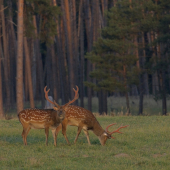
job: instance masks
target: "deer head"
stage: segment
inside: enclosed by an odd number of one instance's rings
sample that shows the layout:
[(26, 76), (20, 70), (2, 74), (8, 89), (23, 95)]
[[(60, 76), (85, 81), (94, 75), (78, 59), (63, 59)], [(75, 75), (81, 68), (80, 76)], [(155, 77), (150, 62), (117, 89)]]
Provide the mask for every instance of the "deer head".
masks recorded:
[(108, 125), (105, 130), (101, 136), (98, 136), (99, 139), (102, 146), (104, 146), (108, 138), (109, 139), (113, 139), (116, 138), (111, 135), (114, 133), (121, 133), (121, 134), (123, 133), (119, 131), (119, 130), (128, 126), (130, 125), (122, 126), (121, 126), (117, 129), (111, 132), (108, 131), (108, 128), (116, 124), (117, 123), (113, 123), (113, 124)]
[(65, 113), (68, 109), (68, 106), (72, 103), (79, 98), (79, 94), (78, 93), (79, 89), (77, 85), (76, 87), (77, 89), (76, 91), (73, 87), (74, 93), (75, 91), (75, 95), (74, 99), (65, 104), (61, 106), (54, 101), (54, 102), (49, 99), (48, 97), (48, 93), (50, 90), (51, 89), (46, 90), (47, 86), (44, 87), (45, 96), (46, 100), (48, 100), (51, 104), (56, 105), (52, 108), (57, 111), (57, 114), (62, 121), (65, 117)]

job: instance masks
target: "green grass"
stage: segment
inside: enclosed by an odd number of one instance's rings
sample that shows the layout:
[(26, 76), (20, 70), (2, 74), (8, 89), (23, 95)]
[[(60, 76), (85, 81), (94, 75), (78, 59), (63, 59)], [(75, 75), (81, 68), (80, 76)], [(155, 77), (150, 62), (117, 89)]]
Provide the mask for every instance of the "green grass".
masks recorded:
[(122, 116), (111, 117), (107, 116), (103, 117), (97, 117), (103, 128), (105, 128), (108, 124), (117, 122), (116, 126), (109, 129), (115, 129), (122, 124), (131, 126), (121, 130), (124, 134), (113, 134), (117, 139), (111, 139), (107, 141), (105, 146), (101, 146), (97, 137), (90, 131), (90, 140), (93, 145), (89, 146), (84, 133), (82, 131), (75, 146), (73, 142), (76, 135), (77, 128), (69, 126), (67, 132), (71, 145), (68, 146), (60, 131), (58, 138), (57, 147), (53, 147), (53, 140), (51, 132), (49, 138), (49, 145), (45, 147), (45, 135), (44, 130), (31, 130), (27, 138), (28, 146), (24, 146), (21, 135), (22, 131), (22, 127), (17, 119), (5, 120), (0, 120), (0, 169), (8, 170), (19, 169), (25, 170), (26, 169), (38, 169), (66, 170), (72, 169), (77, 170), (105, 170), (145, 170), (170, 170), (170, 116), (128, 116), (130, 117)]

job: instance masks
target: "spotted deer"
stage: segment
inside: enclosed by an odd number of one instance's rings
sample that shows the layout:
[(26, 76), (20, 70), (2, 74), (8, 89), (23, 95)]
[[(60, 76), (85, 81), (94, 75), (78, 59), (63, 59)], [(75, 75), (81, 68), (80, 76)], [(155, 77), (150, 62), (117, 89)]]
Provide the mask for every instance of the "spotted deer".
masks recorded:
[(73, 89), (75, 93), (74, 99), (71, 101), (70, 101), (64, 105), (61, 106), (54, 101), (54, 102), (49, 99), (48, 97), (48, 93), (50, 89), (47, 91), (46, 92), (47, 85), (44, 89), (45, 94), (45, 98), (51, 103), (54, 105), (53, 109), (41, 109), (31, 108), (23, 110), (18, 114), (19, 121), (20, 121), (23, 127), (22, 137), (23, 139), (24, 145), (27, 145), (27, 136), (31, 128), (34, 129), (45, 129), (46, 141), (46, 145), (48, 145), (48, 139), (49, 129), (53, 130), (52, 131), (53, 136), (54, 140), (54, 144), (56, 147), (56, 132), (55, 134), (56, 129), (62, 122), (64, 120), (66, 111), (69, 109), (69, 105), (79, 98), (78, 90), (79, 90), (77, 86), (77, 90)]
[(92, 130), (94, 134), (98, 137), (101, 144), (101, 145), (105, 145), (107, 139), (115, 138), (111, 136), (114, 133), (123, 133), (119, 131), (119, 130), (128, 126), (129, 125), (124, 126), (120, 126), (118, 129), (111, 132), (108, 131), (108, 128), (113, 125), (115, 125), (115, 123), (111, 124), (106, 127), (106, 130), (103, 129), (92, 112), (84, 108), (77, 106), (73, 105), (69, 105), (71, 106), (68, 106), (68, 110), (66, 111), (64, 120), (62, 122), (56, 129), (56, 137), (61, 129), (62, 129), (62, 133), (64, 136), (68, 144), (70, 144), (66, 134), (66, 131), (67, 125), (76, 126), (78, 127), (78, 129), (76, 137), (74, 142), (75, 144), (82, 129), (83, 129), (84, 132), (87, 138), (88, 144), (91, 145), (90, 141), (89, 136), (88, 130)]

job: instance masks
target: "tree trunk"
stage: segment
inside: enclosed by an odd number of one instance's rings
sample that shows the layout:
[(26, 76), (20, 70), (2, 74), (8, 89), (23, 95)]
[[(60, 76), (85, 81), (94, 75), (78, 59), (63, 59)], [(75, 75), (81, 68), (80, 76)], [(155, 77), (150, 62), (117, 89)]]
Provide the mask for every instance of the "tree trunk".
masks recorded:
[(54, 45), (52, 45), (50, 49), (51, 50), (52, 62), (52, 70), (53, 84), (53, 92), (54, 100), (58, 103), (59, 96), (58, 91), (57, 89), (59, 89), (57, 88), (62, 86), (59, 86), (59, 82), (58, 75), (59, 77), (58, 72), (60, 72), (56, 70), (60, 70), (58, 68), (58, 62), (57, 61), (58, 55), (56, 59), (55, 57), (55, 54)]
[[(145, 95), (149, 95), (149, 86), (148, 79), (148, 75), (146, 71), (145, 70), (143, 75), (144, 87), (144, 91), (145, 89), (144, 93)], [(146, 49), (145, 51), (146, 46), (147, 45), (145, 45), (148, 40), (147, 41), (147, 36), (144, 35), (146, 35), (143, 31), (142, 36), (142, 40), (143, 54), (143, 66), (146, 60)]]
[(142, 115), (143, 113), (143, 101), (145, 88), (144, 81), (144, 67), (145, 53), (144, 46), (145, 48), (144, 41), (144, 33), (142, 36), (141, 42), (142, 41), (143, 48), (142, 53), (144, 53), (140, 56), (139, 57), (140, 74), (139, 77), (139, 89), (140, 93), (139, 100), (139, 110), (138, 115)]
[(103, 19), (104, 27), (105, 27), (107, 23), (106, 20), (105, 11), (108, 10), (108, 0), (101, 0), (102, 11)]
[(99, 102), (98, 100), (99, 104), (99, 114), (101, 115), (105, 113), (106, 115), (107, 113), (107, 92), (103, 90), (100, 90), (98, 93), (98, 98)]
[(104, 112), (107, 116), (107, 92), (104, 90), (102, 90), (103, 95), (103, 99), (102, 104), (103, 102), (103, 114)]
[(127, 80), (127, 75), (126, 66), (123, 66), (123, 76), (124, 80), (125, 94), (126, 100), (127, 112), (127, 116), (131, 115), (130, 114), (130, 110), (129, 99), (128, 93)]
[[(71, 0), (71, 6), (72, 6), (71, 10), (71, 14), (72, 18), (71, 16), (72, 26), (72, 40), (73, 38), (72, 43), (73, 52), (74, 56), (73, 54), (74, 66), (74, 84), (78, 86), (79, 86), (78, 70), (79, 67), (78, 62), (79, 64), (78, 56), (79, 58), (78, 53), (78, 41), (77, 30), (76, 15), (76, 4), (75, 0)], [(78, 106), (78, 100), (77, 100), (75, 102)]]
[[(9, 79), (10, 87), (10, 95), (11, 99), (10, 101), (12, 106), (16, 107), (16, 82), (15, 84), (16, 80), (16, 64), (12, 64), (15, 63), (16, 63), (16, 57), (17, 51), (16, 53), (17, 48), (16, 33), (15, 35), (14, 24), (12, 22), (9, 22), (9, 28), (8, 32), (9, 36), (8, 35), (9, 52), (10, 65), (10, 81)], [(9, 1), (9, 20), (12, 21), (13, 16), (12, 9), (13, 9), (12, 7), (12, 3), (13, 2)]]
[(127, 116), (131, 115), (130, 114), (130, 110), (129, 99), (128, 92), (125, 92), (126, 101), (127, 111)]
[(33, 93), (35, 99), (36, 93), (36, 87), (37, 81), (36, 83), (37, 77), (37, 73), (36, 69), (37, 71), (36, 58), (36, 52), (35, 51), (36, 49), (34, 44), (35, 44), (33, 37), (31, 40), (31, 55), (32, 61), (31, 59), (32, 63), (31, 64), (32, 68), (31, 66), (32, 79)]
[(102, 115), (103, 111), (103, 100), (102, 91), (101, 89), (98, 93), (98, 98), (99, 102), (98, 100), (99, 106), (99, 114)]
[(165, 79), (165, 72), (163, 67), (162, 72), (162, 113), (163, 115), (167, 115), (167, 110), (166, 97), (166, 92)]
[[(0, 118), (3, 118), (4, 116), (3, 105), (3, 101), (2, 88), (2, 80), (1, 67), (1, 62), (2, 56), (0, 52)], [(1, 45), (1, 40), (0, 43), (0, 48), (2, 48)]]
[(162, 44), (157, 44), (157, 48), (158, 62), (161, 62), (161, 67), (159, 73), (160, 71), (160, 87), (161, 85), (160, 91), (162, 99), (162, 115), (167, 115), (167, 111), (166, 96), (166, 79), (165, 75), (166, 67), (166, 63), (165, 54), (162, 54), (161, 56), (162, 51), (161, 53), (161, 49), (163, 49), (163, 48)]
[(64, 12), (63, 16), (64, 22), (65, 25), (63, 26), (65, 27), (66, 39), (67, 54), (68, 64), (68, 70), (69, 80), (70, 88), (69, 86), (71, 97), (70, 95), (71, 99), (74, 97), (74, 93), (73, 88), (75, 87), (74, 70), (73, 52), (73, 48), (72, 43), (73, 42), (72, 35), (71, 22), (69, 6), (69, 2), (68, 0), (64, 0), (64, 3), (62, 0), (61, 3), (62, 9)]
[(16, 80), (17, 80), (16, 84), (16, 88), (17, 104), (17, 110), (18, 114), (22, 109), (23, 111), (23, 13), (24, 1), (22, 0), (18, 0), (18, 16), (17, 33), (17, 38), (18, 42), (17, 49), (17, 76)]
[[(57, 97), (56, 95), (57, 100), (56, 100), (54, 95), (54, 98), (57, 102), (58, 100), (58, 96), (60, 91), (61, 93), (62, 104), (63, 104), (67, 103), (69, 98), (68, 91), (68, 85), (66, 81), (67, 78), (66, 73), (66, 69), (64, 64), (64, 60), (65, 54), (64, 56), (63, 46), (65, 46), (64, 40), (64, 36), (61, 35), (64, 35), (63, 30), (63, 19), (61, 18), (59, 23), (59, 17), (57, 21), (56, 19), (57, 27), (57, 36), (55, 37), (56, 43), (56, 54), (54, 49), (53, 51), (54, 53), (54, 57), (57, 54), (56, 58), (57, 59), (53, 58), (53, 61), (57, 62), (56, 63), (56, 67), (58, 68), (54, 68), (56, 73), (58, 77), (57, 81), (53, 83), (56, 85), (56, 90), (54, 87), (55, 92), (53, 93), (57, 93)], [(53, 0), (53, 5), (55, 6), (57, 5), (56, 0)], [(59, 84), (58, 82), (60, 82), (60, 86)], [(61, 38), (62, 36), (63, 38), (63, 39)], [(57, 73), (58, 71), (58, 75)]]
[(5, 23), (4, 11), (4, 7), (5, 6), (1, 5), (1, 11), (2, 25), (2, 29), (3, 43), (4, 59), (4, 71), (5, 81), (6, 97), (6, 109), (8, 110), (10, 106), (10, 89), (9, 84), (10, 76), (9, 78), (10, 74), (9, 75), (10, 71), (9, 56), (9, 52), (7, 46), (6, 28)]
[(63, 19), (61, 19), (61, 23), (59, 28), (60, 28), (59, 30), (61, 34), (60, 34), (61, 36), (58, 35), (58, 39), (57, 43), (58, 42), (57, 46), (59, 50), (61, 53), (61, 55), (59, 55), (59, 61), (58, 59), (59, 64), (60, 76), (60, 81), (62, 86), (61, 88), (63, 92), (64, 96), (63, 97), (64, 99), (63, 104), (68, 102), (69, 100), (69, 84), (68, 73), (67, 75), (66, 70), (68, 70), (68, 65), (66, 61), (67, 60), (66, 58), (65, 47), (66, 43), (66, 39), (64, 30), (64, 26)]
[[(92, 25), (92, 18), (90, 10), (90, 7), (89, 0), (88, 0), (86, 1), (85, 2), (85, 23), (86, 27), (87, 41), (87, 51), (90, 52), (92, 48), (92, 40), (93, 36)], [(88, 104), (88, 110), (92, 111), (92, 89), (89, 87), (87, 87)], [(92, 69), (92, 66), (90, 61), (88, 59), (87, 62), (87, 81), (90, 82), (91, 82), (90, 73)]]
[(140, 91), (139, 100), (139, 110), (138, 115), (142, 115), (143, 113), (143, 96), (144, 90), (143, 79), (143, 75), (142, 72), (139, 76), (139, 87)]
[(78, 34), (80, 38), (79, 37), (80, 47), (80, 66), (79, 71), (80, 69), (79, 73), (80, 71), (80, 106), (83, 107), (84, 107), (84, 84), (83, 86), (84, 78), (84, 32), (83, 17), (83, 4), (82, 2), (83, 0), (80, 1), (79, 10), (79, 22), (78, 33), (80, 34)]
[(52, 76), (53, 78), (52, 73), (52, 69), (51, 65), (52, 67), (51, 63), (52, 65), (51, 60), (51, 48), (49, 47), (47, 47), (46, 58), (45, 56), (44, 70), (43, 69), (44, 73), (43, 71), (44, 76), (43, 74), (44, 79), (44, 83), (46, 79), (46, 83), (47, 87), (48, 87), (52, 90), (48, 93), (54, 95), (52, 94), (53, 92), (53, 87)]
[(139, 108), (138, 115), (142, 115), (143, 113), (143, 99), (144, 89), (143, 80), (144, 82), (143, 77), (143, 59), (140, 55), (139, 57), (138, 44), (137, 35), (136, 34), (134, 41), (136, 50), (135, 48), (135, 50), (137, 60), (138, 58), (137, 63), (137, 67), (140, 71), (139, 80)]
[(93, 42), (97, 41), (97, 40), (99, 36), (99, 11), (100, 7), (99, 4), (99, 0), (93, 0), (92, 12), (93, 22), (92, 21), (93, 29)]
[[(156, 71), (154, 74), (153, 72), (152, 79), (152, 94), (155, 95), (156, 95), (156, 94), (159, 90), (158, 75), (158, 74)], [(152, 58), (153, 57), (155, 64), (154, 62), (153, 67), (156, 63), (156, 56), (155, 51), (153, 46), (151, 47), (153, 52)], [(150, 34), (150, 39), (148, 38), (150, 41), (149, 43), (152, 43), (154, 40), (154, 34), (152, 31), (149, 35), (148, 33), (148, 37)]]
[(33, 108), (35, 107), (34, 102), (33, 89), (32, 82), (31, 71), (30, 56), (28, 48), (27, 39), (28, 38), (24, 37), (24, 42), (25, 56), (26, 59), (25, 60), (27, 78), (29, 94), (30, 103), (30, 107)]
[[(26, 64), (26, 60), (24, 60), (25, 59), (26, 58), (24, 54), (26, 53), (22, 54), (24, 55), (23, 68), (24, 68), (23, 73), (23, 77), (24, 81), (23, 79), (24, 85), (24, 101), (28, 101), (29, 99), (29, 95), (28, 82), (28, 78)], [(25, 61), (25, 65), (24, 63)], [(24, 44), (23, 45), (24, 47)]]
[[(35, 16), (33, 16), (33, 24), (35, 28), (35, 37), (36, 35), (35, 44), (35, 48), (37, 60), (36, 63), (37, 61), (38, 75), (37, 80), (39, 83), (39, 88), (37, 89), (40, 89), (41, 102), (42, 108), (45, 108), (45, 104), (44, 93), (44, 89), (43, 91), (44, 86), (43, 79), (44, 81), (43, 72), (42, 59), (40, 51), (40, 43), (37, 37), (38, 35), (37, 29), (36, 20)], [(37, 93), (39, 92), (37, 91), (36, 91)]]

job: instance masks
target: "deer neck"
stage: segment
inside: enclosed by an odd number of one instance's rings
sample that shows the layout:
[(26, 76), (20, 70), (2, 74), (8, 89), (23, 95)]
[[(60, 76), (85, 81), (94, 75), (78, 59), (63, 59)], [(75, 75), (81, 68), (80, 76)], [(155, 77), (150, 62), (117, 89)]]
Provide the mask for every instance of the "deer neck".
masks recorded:
[(105, 131), (104, 130), (100, 125), (98, 121), (96, 121), (93, 128), (93, 131), (96, 136), (101, 136)]
[(54, 122), (60, 122), (60, 123), (64, 120), (64, 116), (63, 118), (59, 118), (57, 114), (57, 111), (54, 110), (53, 109), (51, 114), (53, 118)]

